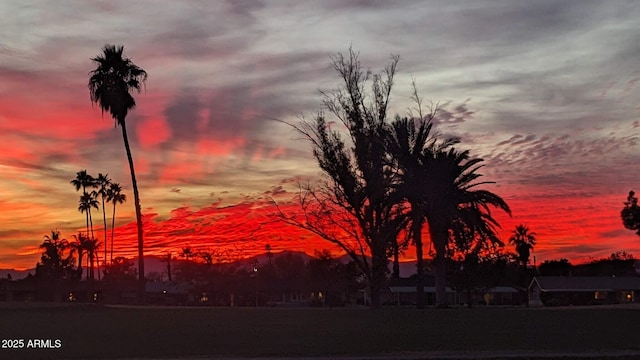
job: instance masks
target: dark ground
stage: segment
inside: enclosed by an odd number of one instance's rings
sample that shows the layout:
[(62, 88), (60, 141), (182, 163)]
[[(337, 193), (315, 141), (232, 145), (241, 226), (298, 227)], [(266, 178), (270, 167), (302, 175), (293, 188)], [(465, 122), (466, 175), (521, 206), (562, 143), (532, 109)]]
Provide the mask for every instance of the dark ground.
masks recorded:
[[(428, 309), (424, 310), (391, 308), (380, 310), (355, 308), (335, 309), (297, 308), (245, 308), (175, 307), (153, 308), (86, 305), (0, 304), (0, 338), (5, 346), (7, 339), (23, 339), (26, 346), (16, 349), (0, 348), (0, 359), (45, 358), (197, 358), (288, 357), (405, 358), (410, 359), (433, 358), (476, 358), (495, 359), (510, 358), (531, 359), (544, 357), (569, 359), (640, 358), (640, 307), (530, 308)], [(27, 341), (35, 339), (61, 340), (61, 347), (57, 349), (27, 349)]]

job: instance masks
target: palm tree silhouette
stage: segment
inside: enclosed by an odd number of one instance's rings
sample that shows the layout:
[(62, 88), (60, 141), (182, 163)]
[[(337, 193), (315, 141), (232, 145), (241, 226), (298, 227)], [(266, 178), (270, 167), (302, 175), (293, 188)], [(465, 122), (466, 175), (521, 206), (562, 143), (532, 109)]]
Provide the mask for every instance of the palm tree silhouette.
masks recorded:
[(167, 252), (161, 259), (161, 261), (166, 263), (167, 274), (169, 282), (173, 281), (172, 280), (171, 263), (174, 258), (173, 259), (172, 254), (171, 252)]
[(511, 212), (504, 199), (489, 191), (477, 189), (480, 185), (492, 183), (475, 181), (483, 175), (477, 173), (483, 160), (478, 158), (470, 159), (469, 151), (459, 151), (454, 148), (446, 149), (435, 147), (429, 147), (423, 152), (424, 158), (424, 166), (427, 171), (424, 183), (424, 208), (430, 235), (435, 251), (436, 305), (446, 305), (446, 255), (451, 231), (456, 227), (456, 223), (464, 223), (473, 231), (490, 240), (496, 240), (494, 228), (499, 225), (491, 215), (489, 205), (506, 211), (510, 216)]
[(515, 249), (518, 256), (518, 262), (526, 269), (530, 256), (530, 252), (534, 247), (536, 238), (536, 234), (530, 231), (530, 230), (527, 226), (523, 224), (518, 224), (512, 234), (512, 235), (509, 239), (509, 243), (515, 245)]
[[(92, 176), (88, 174), (86, 170), (82, 170), (76, 173), (76, 178), (69, 182), (75, 187), (76, 191), (82, 190), (82, 196), (80, 197), (87, 195), (87, 188), (90, 188), (94, 186), (95, 180)], [(86, 227), (87, 235), (89, 232), (89, 223), (90, 211), (85, 212), (86, 216)]]
[(51, 235), (45, 235), (43, 243), (39, 247), (44, 250), (41, 263), (38, 264), (36, 273), (43, 273), (47, 276), (51, 277), (51, 280), (55, 280), (65, 278), (72, 265), (72, 254), (64, 258), (64, 253), (69, 247), (67, 240), (60, 238), (60, 232), (57, 230), (51, 230)]
[(138, 271), (140, 284), (138, 296), (142, 299), (144, 295), (144, 273), (143, 232), (141, 210), (138, 188), (134, 169), (134, 165), (126, 129), (126, 118), (128, 111), (134, 108), (136, 104), (135, 99), (131, 94), (133, 90), (140, 92), (143, 84), (147, 78), (147, 74), (144, 70), (133, 63), (129, 58), (123, 57), (124, 46), (107, 44), (102, 48), (102, 53), (91, 59), (97, 66), (91, 73), (88, 85), (92, 103), (98, 104), (103, 112), (107, 111), (121, 128), (131, 174), (135, 206), (138, 235)]
[[(425, 212), (424, 205), (425, 197), (423, 184), (428, 170), (425, 168), (423, 152), (429, 144), (433, 146), (433, 142), (430, 138), (432, 124), (425, 119), (397, 118), (390, 126), (386, 140), (389, 151), (399, 169), (400, 181), (397, 192), (410, 204), (411, 208), (409, 216), (411, 220), (410, 234), (416, 249), (416, 265), (417, 269), (416, 276), (417, 308), (425, 308), (424, 289), (424, 268), (423, 253), (422, 230), (425, 219)], [(398, 248), (396, 239), (395, 249)]]
[(82, 279), (83, 267), (82, 269), (83, 259), (84, 253), (86, 252), (88, 245), (87, 247), (88, 236), (84, 235), (80, 232), (76, 235), (73, 235), (75, 241), (69, 244), (73, 249), (78, 252), (78, 267), (77, 271), (79, 279)]
[[(113, 262), (114, 232), (115, 220), (116, 208), (116, 204), (120, 203), (121, 204), (126, 201), (126, 195), (122, 192), (122, 188), (119, 183), (111, 183), (107, 192), (107, 202), (111, 202), (113, 205), (112, 223), (111, 230), (110, 258), (110, 262)], [(105, 248), (106, 246), (106, 238), (105, 240)]]
[(94, 266), (97, 255), (97, 252), (101, 244), (96, 238), (92, 238), (90, 239), (86, 239), (84, 245), (86, 251), (89, 259), (90, 264), (89, 273), (89, 278), (92, 282), (94, 279)]
[(87, 228), (87, 235), (91, 230), (91, 237), (94, 238), (93, 229), (92, 219), (91, 212), (91, 208), (98, 209), (98, 202), (96, 198), (97, 193), (93, 190), (90, 194), (85, 192), (80, 198), (79, 201), (78, 210), (82, 213), (87, 214), (89, 221), (90, 227)]
[(107, 232), (106, 215), (105, 200), (108, 196), (108, 191), (111, 184), (111, 180), (108, 176), (108, 174), (99, 173), (95, 183), (96, 183), (97, 193), (101, 198), (102, 206), (101, 206), (103, 214), (104, 238), (104, 244), (105, 242), (104, 251), (104, 257), (103, 259), (104, 265), (106, 268), (107, 254), (107, 248), (106, 244), (107, 240)]
[(195, 256), (195, 254), (190, 246), (185, 246), (187, 247), (183, 247), (180, 253), (180, 256), (185, 258), (187, 262), (194, 256)]
[[(527, 288), (529, 278), (527, 270), (527, 266), (529, 262), (530, 253), (535, 244), (535, 238), (536, 234), (530, 231), (528, 227), (523, 224), (518, 224), (509, 240), (510, 243), (515, 245), (516, 252), (518, 257), (518, 262), (521, 263), (522, 267), (521, 279), (523, 288)], [(526, 296), (526, 305), (529, 306), (529, 292), (525, 290)]]

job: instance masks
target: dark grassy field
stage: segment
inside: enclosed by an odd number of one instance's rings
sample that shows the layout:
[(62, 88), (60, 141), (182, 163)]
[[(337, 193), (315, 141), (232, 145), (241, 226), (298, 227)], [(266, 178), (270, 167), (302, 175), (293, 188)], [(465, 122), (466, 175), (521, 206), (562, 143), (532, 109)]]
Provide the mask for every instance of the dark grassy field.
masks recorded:
[(0, 339), (61, 339), (61, 349), (0, 349), (0, 359), (43, 358), (104, 358), (249, 357), (368, 356), (391, 355), (395, 357), (451, 352), (472, 354), (533, 352), (540, 353), (640, 351), (640, 309), (606, 308), (568, 309), (529, 309), (519, 308), (485, 309), (429, 309), (420, 311), (413, 309), (386, 309), (382, 310), (356, 309), (200, 308), (117, 308), (85, 305), (57, 306), (0, 306)]

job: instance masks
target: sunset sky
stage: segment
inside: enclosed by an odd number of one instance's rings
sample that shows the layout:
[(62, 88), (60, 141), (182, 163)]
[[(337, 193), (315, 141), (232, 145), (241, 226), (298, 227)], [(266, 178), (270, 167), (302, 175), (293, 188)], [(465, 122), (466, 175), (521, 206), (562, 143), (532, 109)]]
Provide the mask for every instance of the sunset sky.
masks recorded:
[[(80, 169), (95, 175), (102, 172), (123, 185), (129, 201), (117, 208), (116, 255), (134, 256), (136, 243), (133, 195), (121, 131), (90, 102), (87, 84), (91, 61), (106, 43), (125, 45), (125, 54), (149, 73), (146, 91), (136, 96), (137, 106), (127, 120), (145, 220), (146, 253), (159, 255), (189, 245), (197, 249), (225, 249), (239, 257), (263, 253), (267, 242), (275, 251), (335, 248), (295, 228), (269, 223), (269, 196), (285, 204), (295, 195), (297, 183), (320, 176), (308, 142), (274, 119), (295, 122), (301, 116), (309, 118), (322, 108), (320, 91), (338, 87), (339, 79), (330, 67), (330, 55), (354, 47), (364, 66), (378, 72), (394, 53), (401, 56), (390, 113), (407, 114), (413, 76), (424, 99), (444, 105), (437, 127), (443, 133), (462, 137), (462, 146), (487, 162), (481, 173), (497, 184), (486, 187), (502, 196), (514, 210), (512, 219), (499, 213), (505, 241), (516, 224), (526, 223), (539, 239), (534, 251), (537, 261), (567, 257), (574, 263), (624, 250), (640, 256), (640, 238), (622, 226), (619, 214), (629, 189), (640, 190), (640, 87), (640, 6), (634, 1), (268, 1), (69, 1), (2, 1), (0, 5), (0, 145), (0, 268), (32, 268), (39, 259), (38, 246), (51, 229), (58, 229), (67, 240), (85, 227), (85, 217), (77, 209), (79, 195), (69, 182)], [(93, 213), (94, 222), (101, 230), (102, 212)]]

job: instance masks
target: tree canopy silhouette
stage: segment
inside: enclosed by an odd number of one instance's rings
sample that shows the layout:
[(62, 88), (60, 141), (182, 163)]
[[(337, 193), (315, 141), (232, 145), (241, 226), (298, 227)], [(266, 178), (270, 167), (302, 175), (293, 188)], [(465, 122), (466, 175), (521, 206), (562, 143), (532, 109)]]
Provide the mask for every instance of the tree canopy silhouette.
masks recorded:
[(636, 231), (636, 234), (640, 236), (640, 207), (638, 204), (638, 199), (635, 195), (635, 191), (630, 191), (628, 195), (627, 200), (624, 204), (625, 205), (621, 212), (621, 217), (624, 225), (627, 229)]
[(60, 280), (73, 277), (74, 273), (74, 262), (73, 253), (67, 250), (71, 249), (67, 240), (60, 238), (60, 232), (56, 230), (52, 230), (50, 235), (45, 235), (44, 240), (40, 247), (43, 251), (40, 262), (36, 265), (36, 276), (51, 281)]
[(518, 258), (518, 262), (525, 268), (529, 262), (530, 254), (531, 251), (534, 247), (536, 239), (536, 234), (530, 231), (529, 227), (523, 224), (518, 224), (514, 230), (512, 235), (509, 239), (509, 243), (514, 244)]

